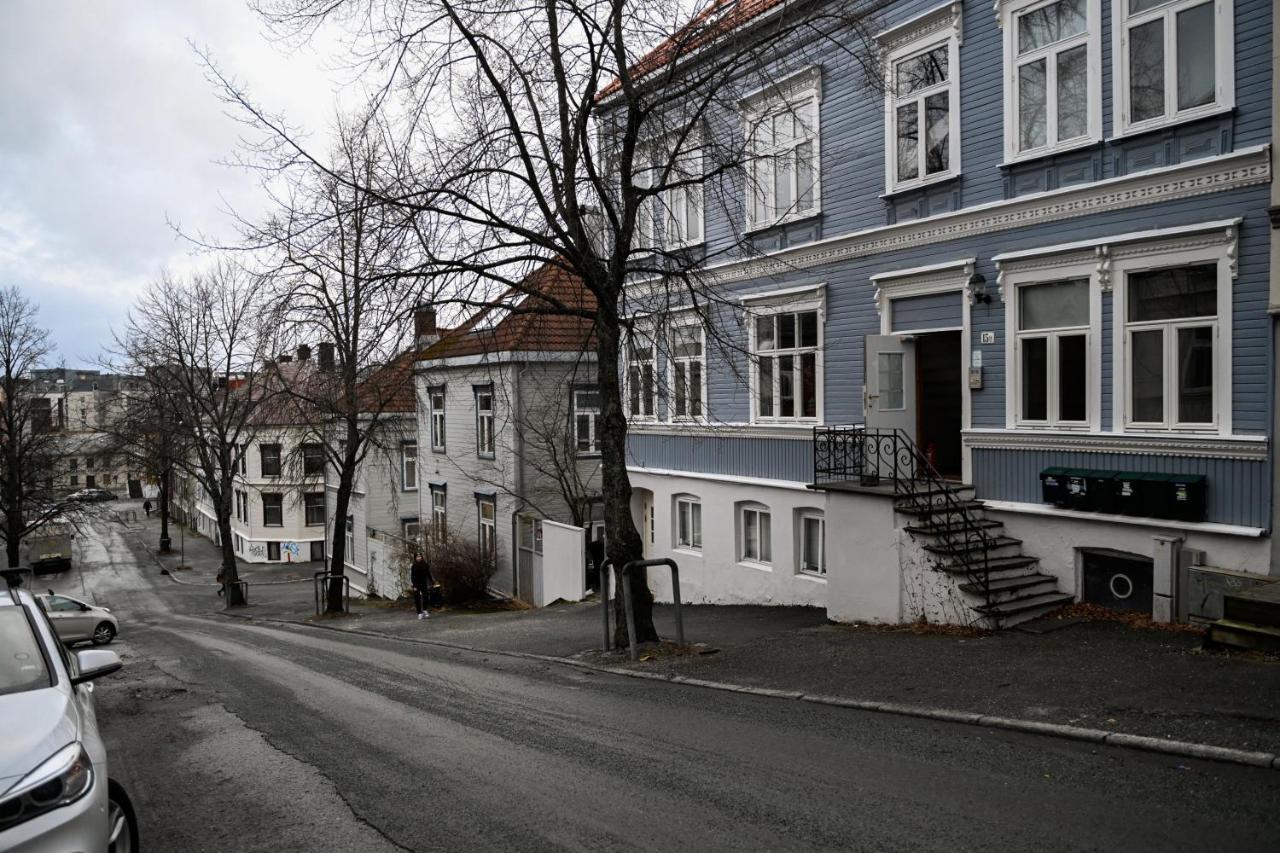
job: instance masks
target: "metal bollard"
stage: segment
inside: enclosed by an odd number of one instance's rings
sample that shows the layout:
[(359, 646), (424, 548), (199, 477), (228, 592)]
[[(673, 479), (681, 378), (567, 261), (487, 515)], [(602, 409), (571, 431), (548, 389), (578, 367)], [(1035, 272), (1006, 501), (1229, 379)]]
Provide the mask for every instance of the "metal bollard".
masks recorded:
[(601, 562), (599, 569), (599, 584), (603, 630), (603, 650), (607, 652), (612, 649), (612, 641), (609, 624), (610, 607), (609, 588), (610, 571), (613, 565), (611, 560), (606, 559)]
[(678, 564), (670, 558), (653, 559), (628, 562), (623, 568), (620, 579), (626, 614), (631, 660), (638, 661), (638, 648), (630, 581), (630, 570), (637, 568), (647, 568), (662, 565), (669, 567), (672, 573), (673, 599), (675, 610), (677, 642), (683, 645), (685, 641), (683, 626), (681, 598), (679, 588)]

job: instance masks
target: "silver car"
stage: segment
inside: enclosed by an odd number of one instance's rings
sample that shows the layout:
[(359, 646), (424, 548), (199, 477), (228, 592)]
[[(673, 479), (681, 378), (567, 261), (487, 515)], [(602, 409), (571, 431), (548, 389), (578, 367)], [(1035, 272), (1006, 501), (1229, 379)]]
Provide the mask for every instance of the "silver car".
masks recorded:
[(50, 623), (29, 593), (0, 580), (0, 733), (0, 850), (17, 853), (135, 853), (138, 839), (136, 817), (125, 790), (108, 777), (106, 750), (99, 732), (93, 703), (92, 680), (120, 669), (121, 659), (110, 650), (88, 649), (71, 654), (55, 636)]
[(92, 605), (75, 598), (51, 592), (47, 594), (39, 594), (36, 598), (47, 614), (59, 638), (66, 644), (89, 641), (97, 645), (110, 644), (117, 635), (119, 629), (117, 617), (106, 608)]

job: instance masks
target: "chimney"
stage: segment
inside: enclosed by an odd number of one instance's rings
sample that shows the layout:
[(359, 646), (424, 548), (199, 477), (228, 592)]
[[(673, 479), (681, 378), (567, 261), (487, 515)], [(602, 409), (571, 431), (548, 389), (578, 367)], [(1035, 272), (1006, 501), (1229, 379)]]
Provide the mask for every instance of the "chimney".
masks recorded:
[(298, 362), (305, 362), (309, 360), (311, 355), (311, 347), (305, 344), (301, 344), (297, 346), (296, 355)]
[(318, 347), (318, 366), (321, 371), (330, 371), (334, 369), (335, 355), (334, 343), (329, 342), (321, 342)]
[(437, 330), (435, 309), (429, 305), (424, 304), (416, 307), (414, 311), (414, 334), (415, 346), (419, 349), (423, 349), (433, 344), (439, 340), (439, 336)]

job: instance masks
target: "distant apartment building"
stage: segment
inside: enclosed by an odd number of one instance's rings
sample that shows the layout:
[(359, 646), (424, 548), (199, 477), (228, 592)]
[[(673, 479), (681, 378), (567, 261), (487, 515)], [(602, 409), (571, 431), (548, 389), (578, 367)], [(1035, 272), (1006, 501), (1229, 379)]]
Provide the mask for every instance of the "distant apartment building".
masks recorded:
[(70, 492), (85, 488), (105, 488), (124, 496), (141, 497), (143, 493), (142, 475), (121, 447), (120, 437), (116, 428), (128, 410), (132, 377), (94, 370), (51, 368), (32, 371), (36, 427), (60, 433), (64, 451), (54, 487)]

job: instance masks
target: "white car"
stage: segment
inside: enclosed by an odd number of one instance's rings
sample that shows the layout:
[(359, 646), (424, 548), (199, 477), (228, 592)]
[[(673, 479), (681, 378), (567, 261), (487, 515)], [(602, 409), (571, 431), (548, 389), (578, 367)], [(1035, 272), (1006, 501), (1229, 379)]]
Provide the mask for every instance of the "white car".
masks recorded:
[(98, 729), (90, 681), (118, 670), (122, 662), (113, 651), (92, 648), (71, 654), (55, 636), (50, 623), (31, 595), (0, 578), (0, 733), (0, 849), (9, 853), (136, 853), (138, 847), (137, 820), (125, 789), (108, 777), (106, 750)]
[(47, 614), (59, 638), (68, 645), (78, 642), (90, 641), (97, 645), (110, 644), (117, 635), (119, 629), (117, 617), (106, 608), (92, 605), (75, 598), (51, 592), (34, 596)]

